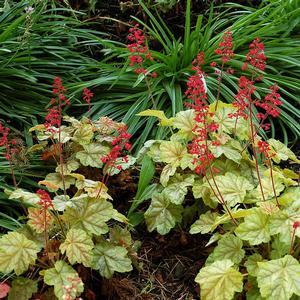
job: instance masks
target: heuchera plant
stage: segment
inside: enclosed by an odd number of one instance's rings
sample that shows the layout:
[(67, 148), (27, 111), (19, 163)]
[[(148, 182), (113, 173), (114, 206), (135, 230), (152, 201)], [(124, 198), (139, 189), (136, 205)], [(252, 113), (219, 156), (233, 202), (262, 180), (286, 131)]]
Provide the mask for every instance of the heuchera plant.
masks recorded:
[[(201, 51), (193, 64), (194, 75), (189, 78), (186, 93), (188, 110), (180, 112), (173, 118), (167, 119), (161, 111), (146, 111), (139, 114), (143, 116), (159, 116), (161, 126), (170, 126), (173, 133), (169, 140), (159, 140), (147, 141), (139, 156), (151, 158), (152, 162), (163, 166), (158, 183), (154, 183), (145, 198), (151, 198), (151, 203), (144, 216), (149, 231), (157, 230), (159, 234), (166, 234), (174, 227), (192, 219), (198, 215), (198, 219), (190, 227), (190, 234), (211, 234), (207, 245), (213, 249), (196, 278), (196, 282), (200, 284), (201, 300), (227, 300), (235, 298), (235, 292), (242, 293), (248, 299), (290, 299), (294, 295), (300, 296), (299, 232), (300, 216), (300, 188), (297, 181), (298, 175), (289, 169), (282, 169), (279, 162), (289, 160), (300, 162), (292, 151), (279, 141), (274, 139), (263, 140), (259, 131), (269, 129), (268, 118), (279, 116), (281, 104), (278, 85), (274, 84), (266, 95), (257, 95), (255, 85), (262, 78), (266, 63), (263, 43), (256, 39), (250, 45), (250, 49), (243, 67), (244, 74), (240, 77), (236, 101), (229, 105), (220, 101), (218, 90), (216, 101), (210, 105), (207, 101), (205, 77), (209, 76), (202, 71), (205, 55)], [(222, 64), (213, 63), (211, 67), (216, 68), (220, 83), (225, 63), (229, 64), (234, 54), (231, 33), (226, 32), (216, 52)]]
[[(12, 272), (16, 275), (10, 284), (9, 299), (15, 299), (16, 295), (22, 294), (23, 299), (30, 299), (38, 289), (38, 285), (54, 286), (54, 294), (50, 297), (65, 300), (78, 299), (84, 290), (84, 284), (77, 271), (77, 265), (98, 270), (102, 276), (108, 278), (112, 276), (114, 272), (127, 272), (132, 270), (132, 262), (136, 257), (136, 245), (132, 240), (129, 232), (116, 222), (127, 224), (126, 217), (113, 208), (106, 184), (109, 176), (116, 174), (130, 166), (135, 160), (125, 152), (131, 148), (126, 125), (104, 117), (96, 121), (84, 118), (80, 121), (72, 117), (62, 115), (63, 108), (70, 103), (65, 95), (66, 91), (63, 86), (60, 78), (55, 78), (53, 86), (54, 97), (51, 101), (44, 123), (31, 128), (31, 132), (35, 131), (40, 142), (32, 147), (31, 151), (45, 150), (49, 153), (43, 159), (48, 159), (50, 155), (57, 164), (55, 172), (49, 173), (44, 180), (39, 182), (40, 188), (35, 193), (18, 188), (6, 191), (9, 195), (9, 199), (19, 199), (27, 212), (27, 223), (15, 232), (10, 232), (2, 236), (0, 240), (0, 272), (7, 275)], [(1, 127), (2, 136), (2, 142), (10, 151), (10, 145), (7, 139), (8, 131)], [(84, 99), (90, 107), (92, 92), (86, 89), (84, 93)]]

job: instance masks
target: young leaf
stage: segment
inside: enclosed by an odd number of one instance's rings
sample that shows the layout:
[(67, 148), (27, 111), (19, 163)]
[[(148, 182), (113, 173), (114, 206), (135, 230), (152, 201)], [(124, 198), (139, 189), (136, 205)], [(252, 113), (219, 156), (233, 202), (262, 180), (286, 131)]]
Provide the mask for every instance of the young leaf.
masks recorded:
[[(59, 189), (63, 189), (64, 187), (64, 186), (61, 174), (59, 173), (48, 173), (43, 181), (39, 181), (38, 184), (43, 185), (44, 185), (50, 190), (55, 192), (56, 191)], [(71, 185), (75, 183), (75, 179), (71, 176), (67, 175), (64, 177), (65, 188), (68, 189)]]
[(24, 235), (17, 232), (10, 232), (2, 236), (0, 240), (0, 272), (5, 274), (9, 273), (14, 270), (14, 271), (18, 276), (28, 269), (29, 265), (34, 263), (37, 257), (37, 254), (40, 250), (38, 246), (33, 242), (27, 239)]
[(187, 139), (191, 139), (194, 135), (192, 131), (195, 125), (195, 120), (194, 122), (195, 116), (195, 111), (190, 109), (191, 110), (187, 110), (183, 111), (177, 113), (174, 119), (173, 126), (178, 129), (179, 129), (179, 135)]
[(161, 183), (164, 187), (167, 186), (168, 182), (170, 178), (170, 176), (172, 176), (174, 175), (176, 171), (176, 167), (175, 167), (170, 164), (169, 164), (165, 166), (162, 171), (160, 177), (160, 181)]
[(195, 281), (200, 284), (201, 294), (201, 300), (231, 300), (234, 296), (234, 292), (241, 292), (243, 288), (243, 278), (242, 274), (232, 267), (234, 264), (231, 260), (227, 259), (223, 259), (215, 262), (208, 266), (201, 269), (196, 278)]
[(281, 258), (287, 254), (289, 253), (290, 247), (290, 243), (288, 244), (284, 243), (280, 240), (280, 236), (278, 235), (276, 235), (273, 240), (272, 245), (272, 250), (270, 254), (270, 258), (273, 259), (277, 259)]
[(168, 119), (165, 115), (164, 111), (156, 110), (152, 110), (148, 109), (148, 110), (143, 111), (135, 115), (140, 116), (144, 116), (157, 117), (159, 119), (161, 127), (162, 126), (171, 126), (173, 123), (173, 118)]
[(60, 249), (62, 253), (66, 253), (68, 259), (71, 264), (80, 263), (87, 267), (90, 267), (91, 259), (92, 258), (91, 253), (94, 245), (91, 238), (84, 230), (78, 229), (70, 229), (67, 234), (65, 241), (60, 245)]
[(250, 245), (256, 245), (270, 241), (269, 220), (269, 216), (263, 213), (259, 208), (253, 208), (251, 214), (246, 216), (243, 223), (238, 226), (235, 231), (236, 235), (243, 240), (249, 241)]
[(300, 296), (300, 266), (298, 261), (290, 255), (286, 255), (286, 256), (280, 259), (263, 262), (258, 262), (258, 270), (257, 279), (258, 285), (260, 289), (261, 295), (267, 300), (279, 299), (282, 300), (287, 300), (291, 298), (293, 294)]
[(44, 282), (48, 285), (54, 286), (54, 292), (56, 296), (59, 300), (64, 300), (66, 295), (67, 295), (66, 290), (67, 287), (73, 287), (70, 292), (70, 296), (74, 299), (82, 293), (84, 289), (83, 283), (75, 270), (64, 261), (60, 260), (55, 263), (54, 268), (47, 269), (44, 273)]
[(102, 241), (96, 245), (93, 251), (93, 259), (92, 268), (98, 270), (103, 277), (110, 278), (114, 272), (128, 272), (132, 270), (131, 260), (127, 256), (127, 250), (123, 247), (114, 245), (106, 241)]
[(161, 150), (160, 156), (162, 161), (166, 163), (168, 163), (175, 167), (180, 165), (180, 162), (182, 158), (187, 152), (187, 150), (185, 146), (184, 146), (180, 143), (176, 141), (162, 141), (160, 147), (160, 152)]
[(256, 253), (251, 255), (250, 255), (244, 265), (246, 267), (249, 274), (250, 275), (256, 277), (258, 272), (258, 262), (260, 262), (264, 261), (263, 257), (260, 254)]
[(84, 150), (76, 153), (76, 158), (79, 159), (80, 163), (85, 166), (89, 166), (93, 167), (100, 168), (104, 165), (100, 158), (108, 154), (110, 150), (109, 147), (104, 146), (98, 143), (92, 143), (87, 145), (83, 145)]
[(236, 264), (239, 264), (243, 258), (245, 254), (245, 252), (242, 248), (243, 246), (243, 242), (237, 237), (232, 234), (230, 234), (223, 236), (218, 242), (218, 246), (214, 249), (213, 253), (213, 257), (214, 261), (219, 260), (225, 259), (229, 259)]
[(37, 194), (22, 190), (23, 189), (18, 188), (9, 194), (9, 199), (19, 199), (26, 204), (32, 205), (36, 205), (40, 201), (40, 197)]
[[(230, 173), (229, 172), (224, 175), (216, 176), (215, 179), (217, 185), (219, 189), (222, 193), (223, 198), (227, 203), (228, 205), (232, 207), (236, 205), (238, 203), (242, 203), (246, 195), (247, 191), (251, 191), (254, 187), (247, 179), (241, 176), (237, 176), (236, 174)], [(214, 184), (212, 182), (212, 186), (215, 191), (215, 192), (218, 196), (218, 192)], [(217, 201), (216, 197), (213, 192), (210, 197), (216, 200), (214, 201)], [(209, 187), (208, 182), (205, 186)]]
[(205, 214), (201, 214), (198, 220), (193, 224), (192, 225), (189, 232), (192, 234), (196, 234), (198, 233), (205, 234), (210, 232), (218, 214), (209, 210)]
[(91, 198), (89, 199), (85, 199), (78, 201), (76, 207), (67, 207), (63, 215), (63, 219), (67, 222), (69, 222), (72, 228), (78, 229), (82, 229), (92, 234), (99, 235), (103, 234), (108, 232), (108, 227), (105, 223), (112, 218), (114, 212), (112, 204), (104, 199), (97, 199)]
[(8, 300), (27, 300), (31, 299), (32, 295), (38, 291), (37, 281), (32, 280), (28, 278), (21, 277), (17, 277), (12, 281), (12, 285), (10, 290), (9, 291)]
[(168, 197), (165, 193), (155, 193), (152, 197), (151, 205), (144, 214), (147, 226), (149, 231), (152, 232), (155, 228), (161, 235), (167, 234), (176, 224), (176, 223), (181, 221), (183, 209), (181, 205), (176, 205), (171, 202)]
[(80, 126), (75, 132), (73, 136), (72, 140), (80, 144), (81, 145), (86, 145), (90, 143), (92, 138), (93, 138), (94, 134), (93, 130), (93, 126), (90, 124), (86, 124), (82, 123), (84, 124), (80, 124)]

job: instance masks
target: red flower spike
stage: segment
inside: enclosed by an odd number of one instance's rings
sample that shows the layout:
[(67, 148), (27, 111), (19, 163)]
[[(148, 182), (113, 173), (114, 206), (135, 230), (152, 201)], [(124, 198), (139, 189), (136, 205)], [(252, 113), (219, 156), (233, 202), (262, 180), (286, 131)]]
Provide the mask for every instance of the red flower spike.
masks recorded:
[(228, 31), (223, 34), (221, 42), (220, 41), (219, 46), (215, 51), (215, 53), (220, 56), (223, 63), (225, 63), (229, 61), (230, 59), (234, 57), (234, 54), (232, 48), (233, 47), (232, 40), (232, 32), (230, 32)]
[(88, 88), (84, 88), (83, 93), (83, 99), (88, 105), (88, 112), (90, 112), (90, 103), (91, 99), (94, 95)]
[(300, 222), (299, 221), (295, 221), (292, 226), (293, 226), (294, 231), (295, 230), (300, 226)]
[(50, 208), (54, 208), (52, 201), (49, 194), (45, 191), (41, 189), (39, 189), (36, 193), (40, 198), (39, 204), (43, 206), (45, 208), (43, 209), (48, 209), (50, 206)]
[(265, 70), (266, 62), (266, 57), (264, 54), (264, 45), (265, 44), (261, 43), (259, 38), (257, 38), (250, 44), (248, 53), (246, 56), (246, 61), (252, 65), (255, 69), (263, 71)]

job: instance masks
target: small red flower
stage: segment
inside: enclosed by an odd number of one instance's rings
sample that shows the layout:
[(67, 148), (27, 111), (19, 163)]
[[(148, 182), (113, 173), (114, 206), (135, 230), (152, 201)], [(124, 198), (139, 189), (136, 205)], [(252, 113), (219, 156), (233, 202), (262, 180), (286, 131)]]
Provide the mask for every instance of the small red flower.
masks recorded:
[(220, 56), (223, 63), (225, 63), (229, 61), (230, 59), (234, 57), (234, 54), (232, 48), (233, 48), (232, 39), (232, 32), (231, 32), (228, 31), (223, 34), (221, 42), (220, 41), (219, 46), (215, 51), (215, 53)]
[(40, 189), (35, 193), (40, 197), (40, 199), (39, 204), (43, 206), (45, 208), (43, 209), (48, 209), (50, 206), (50, 208), (54, 208), (52, 201), (49, 194), (44, 190)]
[(261, 39), (257, 38), (250, 44), (248, 53), (246, 56), (246, 61), (250, 63), (255, 69), (263, 71), (264, 69), (265, 71), (266, 61), (266, 57), (264, 54), (264, 43), (260, 42), (260, 40)]
[(83, 93), (83, 99), (88, 105), (88, 111), (90, 111), (90, 103), (91, 99), (94, 95), (88, 88), (84, 88)]
[(300, 226), (300, 222), (299, 221), (295, 221), (293, 224), (293, 229), (295, 230)]

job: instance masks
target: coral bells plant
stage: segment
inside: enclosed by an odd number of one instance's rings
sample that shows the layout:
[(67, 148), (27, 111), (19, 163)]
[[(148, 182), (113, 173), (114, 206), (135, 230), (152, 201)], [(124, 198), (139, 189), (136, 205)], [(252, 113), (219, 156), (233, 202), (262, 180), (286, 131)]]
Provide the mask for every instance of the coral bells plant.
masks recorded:
[[(127, 168), (136, 161), (127, 153), (131, 146), (129, 141), (130, 137), (125, 124), (116, 122), (106, 117), (102, 117), (95, 121), (85, 118), (78, 120), (72, 117), (62, 115), (62, 110), (69, 102), (66, 96), (66, 91), (59, 78), (55, 78), (53, 89), (54, 96), (44, 123), (31, 128), (31, 132), (35, 131), (40, 144), (33, 146), (37, 152), (58, 145), (59, 159), (53, 155), (57, 165), (54, 170), (39, 182), (40, 188), (35, 193), (19, 188), (4, 191), (15, 201), (19, 201), (27, 207), (26, 223), (17, 231), (4, 234), (0, 239), (0, 272), (7, 276), (6, 284), (11, 287), (8, 292), (8, 297), (22, 293), (22, 299), (31, 299), (34, 294), (37, 298), (44, 297), (44, 292), (52, 299), (66, 300), (79, 299), (80, 295), (84, 296), (84, 283), (77, 271), (86, 268), (98, 270), (101, 276), (108, 278), (116, 272), (128, 272), (132, 270), (132, 260), (136, 260), (136, 248), (125, 226), (128, 222), (126, 217), (113, 208), (107, 185), (108, 177), (118, 173)], [(1, 143), (7, 144), (9, 130), (1, 127), (3, 135)], [(90, 99), (91, 93), (86, 91), (85, 96)]]
[[(206, 86), (205, 80), (209, 75), (202, 72), (204, 61), (204, 54), (200, 53), (193, 64), (194, 73), (188, 80), (186, 93), (188, 110), (179, 112), (174, 118), (167, 119), (161, 111), (142, 111), (141, 116), (159, 116), (161, 126), (171, 126), (172, 136), (167, 140), (158, 140), (148, 141), (138, 156), (159, 165), (159, 183), (154, 183), (149, 190), (150, 205), (144, 215), (148, 230), (166, 234), (173, 228), (191, 224), (190, 234), (203, 234), (211, 236), (207, 244), (210, 254), (195, 279), (200, 285), (200, 298), (206, 300), (229, 300), (238, 297), (250, 299), (293, 299), (300, 295), (300, 287), (299, 283), (300, 269), (299, 259), (300, 233), (299, 228), (300, 216), (298, 175), (291, 170), (282, 168), (280, 162), (288, 160), (300, 163), (295, 154), (281, 142), (271, 138), (265, 141), (260, 135), (260, 131), (269, 129), (268, 118), (279, 116), (281, 103), (278, 85), (274, 84), (267, 95), (257, 95), (256, 82), (261, 79), (261, 71), (265, 69), (266, 60), (263, 43), (256, 39), (250, 46), (246, 61), (251, 67), (240, 79), (235, 103), (227, 104), (218, 99), (213, 103), (207, 103)], [(227, 61), (231, 56), (231, 45), (226, 48), (225, 41), (218, 53)], [(229, 39), (229, 34), (223, 40)]]

